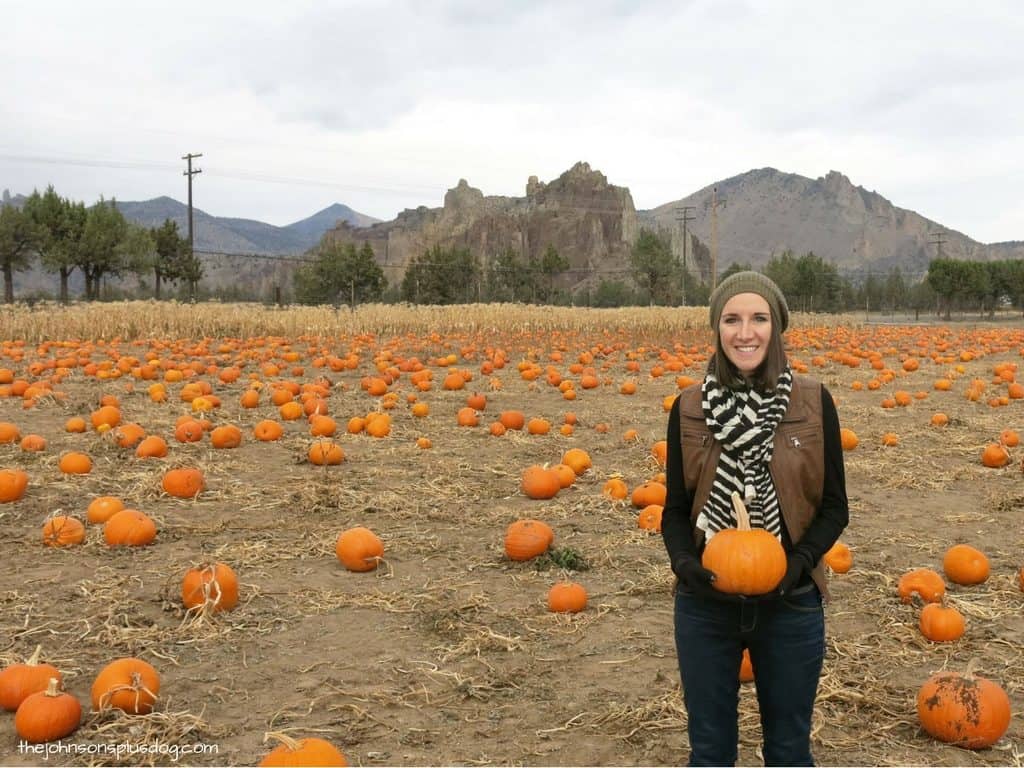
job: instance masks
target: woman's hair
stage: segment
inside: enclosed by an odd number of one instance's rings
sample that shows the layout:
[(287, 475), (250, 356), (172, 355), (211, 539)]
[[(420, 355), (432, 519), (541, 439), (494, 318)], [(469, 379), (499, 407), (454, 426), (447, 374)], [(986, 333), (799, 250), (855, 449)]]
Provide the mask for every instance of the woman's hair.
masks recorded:
[(757, 368), (749, 381), (742, 376), (724, 352), (718, 327), (714, 328), (715, 340), (715, 352), (708, 360), (707, 373), (713, 373), (721, 386), (734, 390), (745, 389), (749, 386), (760, 392), (769, 392), (775, 389), (779, 377), (788, 365), (788, 361), (778, 319), (773, 310), (771, 314), (772, 326), (765, 358), (761, 365)]

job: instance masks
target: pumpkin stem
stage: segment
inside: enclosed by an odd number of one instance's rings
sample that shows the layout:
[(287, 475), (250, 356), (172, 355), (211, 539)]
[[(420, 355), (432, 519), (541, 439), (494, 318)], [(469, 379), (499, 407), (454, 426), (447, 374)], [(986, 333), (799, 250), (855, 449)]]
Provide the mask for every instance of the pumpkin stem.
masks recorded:
[(61, 691), (59, 689), (60, 681), (54, 677), (50, 677), (44, 694), (49, 697), (56, 697), (61, 695)]
[(737, 520), (737, 529), (743, 531), (751, 531), (749, 515), (743, 501), (738, 492), (733, 491), (731, 497)]
[(35, 649), (32, 655), (25, 662), (27, 666), (34, 666), (38, 665), (41, 654), (42, 649), (42, 645), (38, 644)]
[(272, 731), (270, 732), (265, 732), (263, 740), (265, 743), (270, 739), (274, 739), (288, 747), (288, 749), (294, 752), (301, 749), (301, 744), (293, 737), (282, 731)]

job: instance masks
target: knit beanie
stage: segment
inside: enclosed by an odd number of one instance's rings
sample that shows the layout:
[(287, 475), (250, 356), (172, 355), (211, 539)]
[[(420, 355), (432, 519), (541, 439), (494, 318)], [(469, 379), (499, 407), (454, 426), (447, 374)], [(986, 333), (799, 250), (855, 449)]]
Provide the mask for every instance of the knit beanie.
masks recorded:
[(763, 274), (752, 271), (742, 271), (731, 275), (720, 283), (711, 294), (709, 301), (709, 315), (712, 329), (717, 331), (722, 310), (730, 298), (741, 293), (755, 293), (764, 298), (769, 305), (773, 318), (778, 320), (780, 333), (787, 329), (789, 321), (789, 311), (785, 297), (775, 282)]

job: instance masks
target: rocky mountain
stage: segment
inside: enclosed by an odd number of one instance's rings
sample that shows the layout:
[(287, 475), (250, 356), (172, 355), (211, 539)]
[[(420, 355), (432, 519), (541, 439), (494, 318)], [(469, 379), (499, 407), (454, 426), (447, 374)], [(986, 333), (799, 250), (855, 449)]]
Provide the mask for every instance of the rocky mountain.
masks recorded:
[(910, 210), (898, 207), (878, 193), (856, 185), (836, 170), (816, 179), (762, 167), (707, 186), (683, 198), (640, 213), (641, 225), (677, 232), (683, 206), (692, 206), (687, 229), (709, 245), (712, 241), (713, 197), (716, 202), (719, 273), (733, 262), (761, 267), (774, 255), (789, 249), (798, 255), (811, 251), (837, 266), (842, 274), (887, 271), (894, 266), (917, 277), (926, 271), (929, 261), (937, 255), (936, 241), (941, 238), (943, 256), (974, 261), (1024, 257), (1024, 242), (983, 244)]
[(467, 248), (485, 264), (509, 248), (517, 252), (521, 258), (539, 257), (551, 245), (571, 264), (563, 282), (578, 289), (599, 282), (599, 276), (628, 272), (629, 251), (638, 234), (638, 219), (629, 189), (609, 184), (605, 176), (581, 161), (553, 181), (544, 184), (533, 175), (527, 180), (524, 197), (486, 196), (463, 179), (446, 193), (442, 208), (420, 207), (403, 211), (393, 220), (358, 229), (342, 221), (328, 236), (342, 242), (371, 243), (390, 283), (401, 279), (406, 263), (434, 246)]

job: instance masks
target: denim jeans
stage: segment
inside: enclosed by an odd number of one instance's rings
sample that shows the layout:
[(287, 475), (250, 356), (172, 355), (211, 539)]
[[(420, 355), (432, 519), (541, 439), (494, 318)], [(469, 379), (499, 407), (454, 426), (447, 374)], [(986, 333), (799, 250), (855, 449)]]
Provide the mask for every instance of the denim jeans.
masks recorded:
[(744, 647), (750, 649), (764, 740), (763, 754), (766, 765), (814, 766), (810, 748), (811, 717), (824, 655), (824, 619), (821, 596), (813, 584), (783, 598), (725, 602), (677, 591), (675, 599), (675, 638), (688, 721), (688, 733), (691, 750), (689, 765), (733, 766), (738, 757), (738, 725), (739, 671)]

